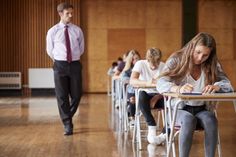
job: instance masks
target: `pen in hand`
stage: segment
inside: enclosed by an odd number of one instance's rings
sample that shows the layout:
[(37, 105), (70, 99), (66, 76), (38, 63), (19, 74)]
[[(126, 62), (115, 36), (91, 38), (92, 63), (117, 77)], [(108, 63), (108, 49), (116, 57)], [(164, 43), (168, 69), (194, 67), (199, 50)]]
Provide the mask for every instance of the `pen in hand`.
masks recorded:
[(188, 83), (184, 84), (184, 85), (180, 87), (179, 92), (182, 93), (191, 93), (193, 90), (193, 85), (192, 85)]

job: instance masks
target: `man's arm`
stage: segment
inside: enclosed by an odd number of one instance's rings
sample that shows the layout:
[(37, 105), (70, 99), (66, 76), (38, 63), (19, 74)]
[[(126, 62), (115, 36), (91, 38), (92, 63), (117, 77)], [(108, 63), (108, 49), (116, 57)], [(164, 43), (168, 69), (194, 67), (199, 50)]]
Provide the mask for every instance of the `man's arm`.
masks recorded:
[(82, 31), (80, 28), (80, 32), (79, 45), (81, 56), (84, 52), (84, 36)]
[(54, 62), (53, 52), (52, 54), (54, 46), (54, 45), (52, 37), (52, 32), (50, 29), (47, 34), (46, 41), (46, 49), (47, 53)]

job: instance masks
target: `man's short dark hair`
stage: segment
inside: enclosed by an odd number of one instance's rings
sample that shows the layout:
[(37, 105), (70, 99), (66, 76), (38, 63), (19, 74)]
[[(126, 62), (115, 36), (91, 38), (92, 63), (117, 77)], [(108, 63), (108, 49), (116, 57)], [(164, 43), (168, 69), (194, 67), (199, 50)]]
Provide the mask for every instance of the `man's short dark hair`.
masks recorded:
[(62, 2), (64, 3), (60, 3), (57, 7), (57, 11), (59, 12), (63, 12), (64, 9), (67, 9), (72, 8), (73, 10), (73, 5), (72, 5), (67, 2)]

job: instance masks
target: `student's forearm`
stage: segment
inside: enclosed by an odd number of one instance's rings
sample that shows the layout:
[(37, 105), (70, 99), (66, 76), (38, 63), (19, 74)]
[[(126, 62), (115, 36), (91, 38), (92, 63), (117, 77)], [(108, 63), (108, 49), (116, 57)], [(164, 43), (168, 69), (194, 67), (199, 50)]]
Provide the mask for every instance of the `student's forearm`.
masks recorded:
[(131, 78), (130, 83), (132, 86), (138, 86), (136, 85), (141, 86), (145, 86), (147, 83), (147, 81), (143, 81), (138, 79), (132, 79)]
[(180, 93), (180, 90), (181, 86), (174, 85), (174, 87), (173, 85), (170, 89), (170, 92)]

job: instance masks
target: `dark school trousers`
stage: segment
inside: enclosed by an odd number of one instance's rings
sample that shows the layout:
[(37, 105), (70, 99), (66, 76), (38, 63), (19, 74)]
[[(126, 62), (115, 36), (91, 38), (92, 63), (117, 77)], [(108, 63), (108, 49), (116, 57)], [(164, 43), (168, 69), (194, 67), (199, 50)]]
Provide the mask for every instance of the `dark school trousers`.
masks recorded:
[(66, 61), (58, 61), (56, 60), (53, 67), (54, 73), (55, 91), (57, 99), (58, 106), (60, 117), (64, 125), (71, 124), (72, 124), (72, 118), (75, 113), (76, 113), (82, 94), (82, 66), (80, 62), (81, 61), (74, 61), (70, 63)]

